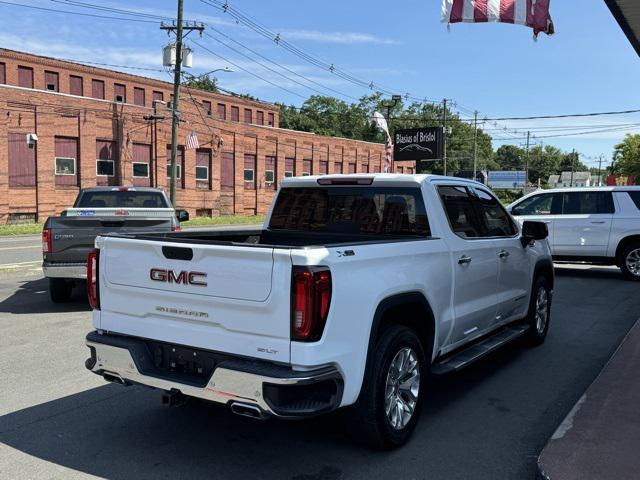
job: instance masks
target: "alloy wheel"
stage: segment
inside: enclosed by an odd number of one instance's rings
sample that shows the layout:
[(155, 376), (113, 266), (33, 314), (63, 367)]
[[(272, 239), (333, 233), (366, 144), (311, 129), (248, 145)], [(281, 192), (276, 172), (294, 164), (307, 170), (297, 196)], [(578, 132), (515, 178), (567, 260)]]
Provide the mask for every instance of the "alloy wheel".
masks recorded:
[(392, 427), (397, 430), (403, 429), (409, 422), (414, 414), (417, 403), (420, 390), (420, 366), (416, 352), (411, 347), (404, 347), (396, 353), (389, 367), (386, 383), (384, 407), (387, 418)]
[(636, 276), (640, 276), (640, 248), (633, 250), (629, 252), (626, 258), (626, 264), (627, 268), (632, 274)]
[(536, 329), (538, 334), (544, 333), (548, 320), (548, 293), (546, 289), (542, 285), (538, 290), (536, 298), (536, 305), (535, 309), (536, 321)]

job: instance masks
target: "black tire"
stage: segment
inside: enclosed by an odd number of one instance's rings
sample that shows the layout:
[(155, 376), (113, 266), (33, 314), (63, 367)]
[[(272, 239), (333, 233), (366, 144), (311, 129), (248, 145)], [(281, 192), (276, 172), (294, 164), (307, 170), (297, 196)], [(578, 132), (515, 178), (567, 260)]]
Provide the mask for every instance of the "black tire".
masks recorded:
[(58, 278), (49, 278), (49, 288), (50, 296), (51, 300), (55, 303), (65, 303), (70, 301), (72, 293), (73, 287), (73, 283), (64, 279)]
[[(349, 432), (358, 442), (377, 449), (389, 449), (399, 447), (408, 441), (418, 421), (423, 402), (425, 387), (428, 377), (428, 370), (423, 347), (417, 335), (409, 328), (397, 325), (392, 325), (384, 330), (376, 341), (369, 364), (366, 371), (360, 395), (356, 403), (345, 411), (345, 419)], [(404, 395), (405, 400), (402, 405), (410, 406), (411, 402), (405, 390), (399, 390), (400, 382), (390, 370), (392, 362), (402, 353), (414, 352), (419, 376), (419, 383), (416, 388), (418, 393), (412, 413), (406, 424), (394, 427), (385, 409), (385, 396), (387, 389), (388, 374), (395, 381), (395, 385), (389, 387), (396, 392), (390, 394), (389, 399)], [(391, 404), (398, 405), (396, 401), (390, 400)], [(404, 419), (401, 415), (395, 419)]]
[[(620, 269), (626, 279), (634, 281), (640, 281), (640, 242), (635, 242), (626, 245), (621, 250), (619, 254), (618, 263)], [(635, 262), (635, 268), (631, 267)]]
[(535, 279), (531, 294), (529, 309), (526, 321), (529, 327), (527, 334), (527, 341), (530, 346), (537, 346), (542, 344), (545, 340), (548, 332), (551, 315), (551, 289), (550, 284), (547, 278), (540, 276)]

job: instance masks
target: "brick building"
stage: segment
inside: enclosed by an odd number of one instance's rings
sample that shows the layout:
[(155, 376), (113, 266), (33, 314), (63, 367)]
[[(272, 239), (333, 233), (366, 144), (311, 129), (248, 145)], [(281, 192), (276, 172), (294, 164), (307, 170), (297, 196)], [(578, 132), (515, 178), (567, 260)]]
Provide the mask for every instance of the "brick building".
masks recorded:
[[(4, 49), (0, 49), (0, 223), (37, 219), (41, 221), (71, 205), (80, 187), (99, 185), (154, 186), (168, 190), (168, 162), (170, 157), (171, 115), (164, 102), (172, 100), (172, 83)], [(384, 150), (381, 144), (328, 137), (278, 128), (279, 110), (276, 105), (228, 95), (217, 94), (183, 87), (181, 91), (181, 123), (178, 161), (177, 204), (194, 215), (265, 214), (280, 180), (285, 176), (334, 173), (381, 172)], [(200, 149), (185, 149), (186, 135), (196, 132)], [(398, 172), (413, 173), (412, 165), (398, 162), (395, 168)], [(38, 137), (30, 147), (26, 139), (30, 133)], [(144, 119), (155, 112), (165, 120)]]

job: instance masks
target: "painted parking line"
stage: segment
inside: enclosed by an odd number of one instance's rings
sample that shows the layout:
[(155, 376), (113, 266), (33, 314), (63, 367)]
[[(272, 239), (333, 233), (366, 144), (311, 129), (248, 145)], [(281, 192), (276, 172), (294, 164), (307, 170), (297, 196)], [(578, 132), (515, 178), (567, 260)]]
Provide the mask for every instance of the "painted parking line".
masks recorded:
[(36, 261), (18, 262), (16, 262), (12, 263), (0, 264), (0, 269), (6, 269), (25, 268), (29, 266), (35, 266), (40, 264), (43, 262), (40, 260)]
[(42, 248), (42, 246), (40, 245), (32, 245), (34, 246), (30, 246), (10, 247), (0, 247), (0, 251), (16, 250), (27, 249), (33, 249)]

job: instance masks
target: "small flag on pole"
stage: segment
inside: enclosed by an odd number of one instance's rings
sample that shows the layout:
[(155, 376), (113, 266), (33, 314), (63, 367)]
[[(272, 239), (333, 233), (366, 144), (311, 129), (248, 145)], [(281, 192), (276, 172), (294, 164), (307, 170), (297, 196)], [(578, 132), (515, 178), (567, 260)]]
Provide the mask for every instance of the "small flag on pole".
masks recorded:
[(385, 144), (385, 150), (384, 169), (384, 173), (388, 173), (392, 172), (392, 164), (393, 148), (393, 144), (391, 140), (389, 136)]
[(388, 127), (387, 121), (383, 115), (378, 112), (374, 112), (372, 119), (373, 123), (379, 128), (386, 134), (385, 148), (384, 167), (383, 172), (388, 173), (392, 171), (392, 163), (393, 145)]
[(532, 28), (535, 37), (542, 32), (550, 35), (554, 33), (554, 26), (550, 16), (549, 8), (550, 0), (442, 0), (442, 21), (449, 24), (464, 22), (476, 23), (497, 22), (523, 25)]
[(197, 136), (194, 130), (193, 130), (187, 135), (186, 140), (186, 149), (195, 149), (199, 148), (199, 144)]

